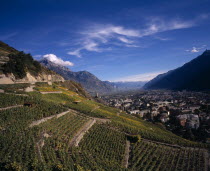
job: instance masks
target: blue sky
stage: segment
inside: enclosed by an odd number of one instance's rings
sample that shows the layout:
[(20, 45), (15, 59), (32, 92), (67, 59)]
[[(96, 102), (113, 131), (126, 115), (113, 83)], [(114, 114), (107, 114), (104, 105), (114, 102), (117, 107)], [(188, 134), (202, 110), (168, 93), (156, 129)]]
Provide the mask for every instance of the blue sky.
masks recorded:
[(210, 43), (209, 31), (210, 29), (210, 0), (204, 0), (141, 0), (67, 0), (2, 0), (0, 8), (0, 39), (19, 50), (32, 54), (35, 59), (47, 58), (59, 64), (67, 66), (74, 71), (86, 70), (94, 74), (102, 80), (121, 81), (143, 81), (151, 79), (157, 75), (180, 66), (201, 54), (205, 49), (209, 49)]

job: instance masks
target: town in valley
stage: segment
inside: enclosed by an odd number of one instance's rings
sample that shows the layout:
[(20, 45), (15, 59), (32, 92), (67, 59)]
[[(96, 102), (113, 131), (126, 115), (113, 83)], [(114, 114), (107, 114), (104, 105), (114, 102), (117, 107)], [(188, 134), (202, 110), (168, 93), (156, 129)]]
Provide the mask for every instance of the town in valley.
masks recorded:
[(210, 96), (209, 92), (203, 92), (181, 91), (174, 91), (160, 90), (146, 91), (141, 90), (137, 91), (132, 91), (128, 92), (116, 93), (113, 95), (105, 95), (101, 97), (108, 105), (114, 107), (118, 108), (123, 111), (125, 111), (129, 114), (139, 117), (147, 121), (155, 123), (159, 123), (163, 127), (174, 133), (187, 139), (210, 143)]

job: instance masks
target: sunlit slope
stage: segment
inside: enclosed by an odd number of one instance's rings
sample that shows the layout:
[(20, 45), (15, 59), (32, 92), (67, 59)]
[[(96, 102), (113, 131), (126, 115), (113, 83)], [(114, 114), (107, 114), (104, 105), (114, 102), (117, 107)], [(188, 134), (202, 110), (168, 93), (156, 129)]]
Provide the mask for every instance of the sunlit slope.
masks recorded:
[(142, 141), (139, 143), (135, 143), (137, 144), (132, 145), (132, 148), (130, 156), (130, 169), (133, 170), (162, 170), (166, 171), (171, 170), (205, 170), (204, 160), (205, 160), (202, 149), (186, 148), (176, 148), (159, 144), (146, 141)]
[[(0, 108), (18, 105), (18, 107), (5, 109), (0, 111), (0, 170), (67, 170), (65, 171), (78, 170), (136, 170), (144, 168), (146, 169), (157, 168), (160, 170), (168, 169), (169, 165), (166, 160), (168, 152), (170, 152), (171, 161), (173, 159), (172, 169), (189, 168), (205, 170), (205, 155), (204, 145), (189, 141), (175, 135), (157, 126), (126, 114), (116, 109), (97, 103), (89, 98), (80, 95), (76, 92), (71, 91), (57, 85), (49, 86), (36, 86), (37, 91), (21, 95), (13, 94), (0, 94)], [(149, 154), (154, 152), (151, 160), (144, 161), (144, 158), (148, 157), (148, 154), (138, 153), (145, 149)], [(137, 141), (132, 141), (132, 136), (139, 137)], [(171, 156), (171, 151), (174, 151), (175, 157)], [(180, 157), (183, 153), (184, 157)], [(165, 167), (164, 163), (168, 164)]]
[(45, 94), (39, 95), (41, 99), (59, 104), (61, 104), (66, 107), (69, 108), (79, 111), (87, 115), (92, 117), (107, 118), (111, 120), (111, 121), (108, 125), (108, 126), (129, 134), (139, 134), (144, 138), (150, 139), (172, 144), (177, 144), (185, 146), (199, 146), (200, 144), (184, 139), (166, 130), (162, 129), (156, 125), (147, 122), (135, 117), (126, 114), (115, 108), (112, 108), (99, 103), (97, 103), (94, 101), (80, 96), (74, 92), (67, 90), (65, 90), (58, 86), (57, 91), (63, 90), (62, 91), (62, 93), (57, 94), (51, 93), (53, 94)]

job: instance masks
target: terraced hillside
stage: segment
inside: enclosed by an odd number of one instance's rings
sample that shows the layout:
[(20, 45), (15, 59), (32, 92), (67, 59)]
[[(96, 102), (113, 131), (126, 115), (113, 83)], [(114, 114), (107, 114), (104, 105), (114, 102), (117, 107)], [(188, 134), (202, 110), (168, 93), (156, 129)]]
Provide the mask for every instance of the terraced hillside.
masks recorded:
[(37, 85), (35, 92), (31, 92), (21, 96), (14, 93), (10, 94), (0, 94), (0, 108), (18, 105), (22, 105), (21, 107), (13, 108), (8, 108), (0, 111), (0, 170), (83, 170), (161, 170), (208, 170), (208, 146), (206, 145), (186, 140), (173, 134), (172, 133), (157, 126), (122, 112), (117, 109), (108, 107), (60, 86), (59, 84), (54, 84), (53, 86)]
[(202, 149), (193, 148), (179, 147), (174, 147), (146, 141), (145, 142), (144, 140), (139, 143), (133, 144), (131, 150), (131, 156), (129, 166), (132, 170), (163, 170), (167, 171), (172, 170), (170, 171), (177, 170), (208, 170), (204, 164), (206, 159), (206, 151)]

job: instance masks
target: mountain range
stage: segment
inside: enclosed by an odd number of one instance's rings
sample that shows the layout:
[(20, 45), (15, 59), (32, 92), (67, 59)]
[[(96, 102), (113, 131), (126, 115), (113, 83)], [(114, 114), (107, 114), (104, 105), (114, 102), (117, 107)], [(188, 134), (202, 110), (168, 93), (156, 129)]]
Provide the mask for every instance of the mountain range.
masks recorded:
[(206, 50), (199, 56), (189, 62), (178, 68), (167, 72), (168, 73), (161, 74), (156, 77), (147, 83), (145, 84), (144, 88), (147, 89), (158, 89), (179, 90), (209, 90), (210, 88), (210, 76), (209, 78), (210, 72), (210, 50)]
[[(159, 75), (147, 83), (139, 81), (140, 82), (116, 82), (102, 81), (94, 75), (87, 71), (81, 71), (75, 72), (64, 66), (59, 65), (52, 62), (44, 58), (38, 62), (32, 58), (32, 56), (19, 51), (0, 41), (0, 84), (26, 83), (28, 82), (59, 81), (70, 80), (75, 81), (81, 84), (88, 92), (92, 94), (97, 93), (111, 93), (120, 90), (130, 90), (139, 89), (143, 87), (145, 89), (157, 89), (180, 90), (209, 90), (210, 86), (210, 50), (206, 50), (205, 52), (196, 58), (178, 68)], [(39, 62), (42, 64), (40, 66)]]
[(45, 58), (40, 61), (39, 61), (42, 65), (55, 72), (59, 74), (67, 80), (71, 80), (75, 81), (79, 83), (90, 93), (102, 93), (113, 92), (115, 89), (115, 87), (107, 82), (106, 81), (102, 81), (99, 79), (94, 75), (87, 71), (82, 71), (74, 72), (72, 71), (68, 68), (64, 66), (59, 65), (52, 62)]
[(4, 42), (0, 41), (0, 77), (1, 75), (0, 82), (2, 84), (10, 84), (22, 82), (29, 83), (27, 82), (58, 81), (71, 80), (80, 83), (87, 91), (93, 95), (96, 93), (104, 94), (102, 93), (110, 93), (121, 90), (127, 90), (138, 89), (142, 87), (144, 83), (142, 82), (116, 82), (102, 81), (95, 76), (91, 73), (87, 71), (81, 71), (75, 72), (66, 67), (52, 62), (45, 58), (44, 58), (38, 62), (32, 58), (31, 54), (26, 54), (15, 49)]
[(132, 81), (126, 82), (120, 81), (118, 82), (109, 82), (109, 84), (113, 85), (116, 89), (116, 90), (120, 91), (135, 90), (140, 89), (148, 82), (144, 81), (136, 81), (130, 82)]

